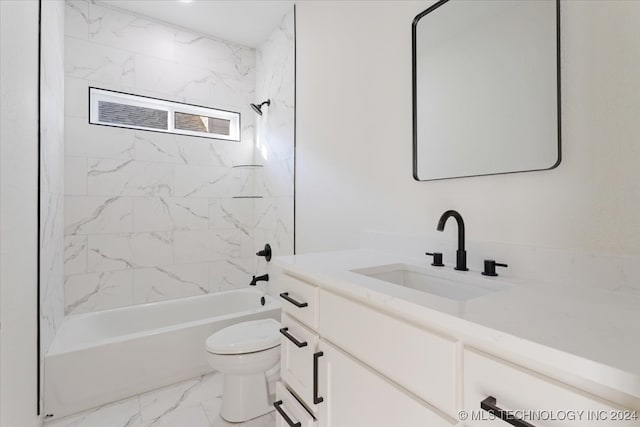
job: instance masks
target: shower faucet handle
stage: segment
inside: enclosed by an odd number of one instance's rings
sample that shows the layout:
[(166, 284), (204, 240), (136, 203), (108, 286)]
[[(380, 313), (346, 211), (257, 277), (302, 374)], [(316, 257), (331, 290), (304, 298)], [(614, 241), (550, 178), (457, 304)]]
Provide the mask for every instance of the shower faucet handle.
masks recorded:
[(266, 261), (268, 262), (271, 260), (272, 254), (271, 246), (267, 243), (264, 248), (264, 249), (257, 252), (256, 255), (259, 256), (264, 256)]

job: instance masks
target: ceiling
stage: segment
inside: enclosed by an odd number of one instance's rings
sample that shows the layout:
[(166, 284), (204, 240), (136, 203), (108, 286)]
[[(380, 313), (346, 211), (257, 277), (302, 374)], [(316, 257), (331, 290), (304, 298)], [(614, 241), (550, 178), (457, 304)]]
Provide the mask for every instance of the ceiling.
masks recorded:
[(268, 38), (273, 29), (277, 27), (285, 13), (293, 7), (294, 1), (234, 0), (236, 1), (198, 0), (189, 1), (181, 0), (101, 0), (100, 3), (127, 10), (159, 20), (231, 41), (247, 46), (255, 47)]

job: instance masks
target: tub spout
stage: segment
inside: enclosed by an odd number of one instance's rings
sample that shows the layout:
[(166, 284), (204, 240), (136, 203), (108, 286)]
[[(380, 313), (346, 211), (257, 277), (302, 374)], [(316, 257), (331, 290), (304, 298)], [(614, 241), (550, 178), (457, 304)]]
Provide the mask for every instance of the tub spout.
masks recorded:
[(256, 286), (257, 282), (262, 281), (268, 281), (269, 279), (269, 275), (267, 274), (265, 274), (261, 276), (253, 276), (252, 280), (249, 285), (252, 286)]

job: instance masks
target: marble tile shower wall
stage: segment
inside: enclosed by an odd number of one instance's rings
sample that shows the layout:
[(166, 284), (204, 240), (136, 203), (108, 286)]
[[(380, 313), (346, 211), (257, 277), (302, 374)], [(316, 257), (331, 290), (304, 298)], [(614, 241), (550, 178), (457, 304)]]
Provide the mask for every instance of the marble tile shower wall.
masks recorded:
[[(270, 242), (275, 256), (293, 254), (294, 182), (295, 97), (295, 86), (294, 9), (284, 16), (280, 24), (265, 42), (259, 46), (256, 52), (256, 98), (259, 102), (270, 98), (272, 104), (265, 110), (265, 114), (257, 119), (256, 160), (264, 165), (256, 174), (256, 192), (264, 197), (256, 201), (256, 250), (266, 242)], [(260, 261), (258, 270), (263, 270), (264, 261)]]
[[(233, 199), (233, 196), (255, 194), (253, 169), (233, 167), (254, 162), (255, 115), (247, 105), (255, 99), (255, 50), (106, 7), (94, 2), (68, 1), (66, 5), (65, 106), (65, 265), (65, 313), (74, 314), (213, 292), (247, 285), (256, 263), (254, 252), (254, 199)], [(93, 86), (177, 101), (241, 112), (241, 143), (88, 125), (88, 86)]]
[(63, 211), (64, 193), (64, 35), (64, 20), (65, 8), (64, 1), (47, 1), (42, 4), (42, 13), (49, 18), (42, 21), (41, 94), (41, 137), (40, 216), (41, 220), (40, 235), (40, 296), (41, 344), (42, 356), (46, 353), (64, 316), (63, 259), (64, 235)]

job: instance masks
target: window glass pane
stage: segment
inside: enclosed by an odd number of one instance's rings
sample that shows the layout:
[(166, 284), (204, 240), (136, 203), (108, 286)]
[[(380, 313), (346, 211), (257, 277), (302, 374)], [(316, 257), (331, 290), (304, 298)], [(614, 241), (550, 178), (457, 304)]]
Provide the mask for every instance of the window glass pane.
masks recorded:
[(222, 135), (230, 135), (231, 121), (224, 119), (178, 112), (175, 112), (175, 127), (176, 129)]
[(98, 105), (99, 119), (102, 122), (110, 123), (128, 126), (136, 126), (164, 130), (168, 129), (168, 112), (163, 110), (104, 101), (99, 101)]

